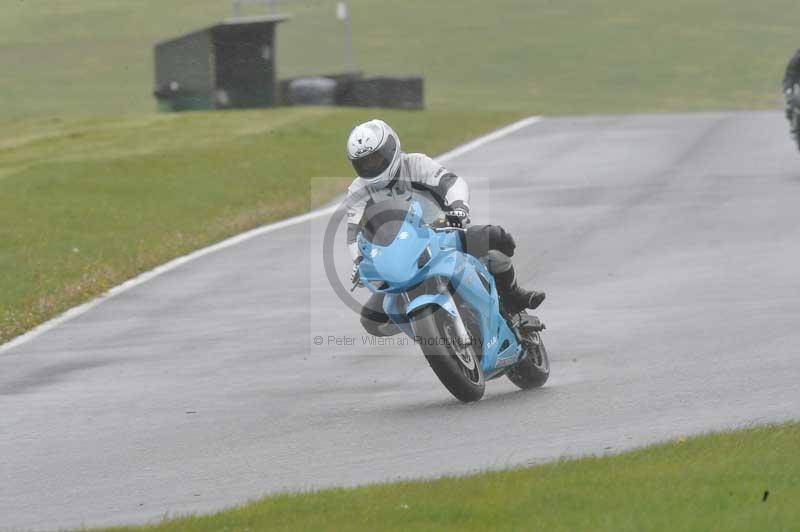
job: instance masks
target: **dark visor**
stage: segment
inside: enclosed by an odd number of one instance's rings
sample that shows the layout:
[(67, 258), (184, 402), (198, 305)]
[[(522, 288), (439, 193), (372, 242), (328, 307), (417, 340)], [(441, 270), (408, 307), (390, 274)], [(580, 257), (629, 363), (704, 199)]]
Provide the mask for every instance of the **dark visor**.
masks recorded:
[(353, 166), (359, 177), (366, 178), (375, 178), (385, 171), (389, 166), (394, 158), (397, 147), (394, 137), (390, 136), (384, 145), (377, 150), (352, 161)]

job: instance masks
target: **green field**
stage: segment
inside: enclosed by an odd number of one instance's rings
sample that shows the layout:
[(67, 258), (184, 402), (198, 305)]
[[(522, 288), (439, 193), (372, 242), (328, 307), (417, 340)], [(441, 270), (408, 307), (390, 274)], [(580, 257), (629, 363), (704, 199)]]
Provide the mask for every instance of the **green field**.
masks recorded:
[[(429, 107), (511, 111), (531, 114), (626, 113), (632, 112), (768, 108), (777, 105), (782, 69), (792, 51), (800, 45), (797, 23), (800, 18), (800, 3), (793, 0), (672, 0), (668, 2), (643, 2), (636, 0), (496, 0), (422, 1), (350, 0), (357, 67), (371, 74), (419, 74), (425, 76)], [(85, 0), (27, 1), (10, 0), (0, 3), (0, 119), (33, 116), (142, 113), (153, 111), (152, 47), (155, 42), (213, 23), (231, 15), (229, 0)], [(334, 0), (278, 0), (281, 11), (293, 13), (294, 19), (278, 28), (279, 75), (316, 74), (345, 70), (341, 27), (334, 17)]]
[(780, 426), (681, 440), (617, 456), (564, 461), (536, 467), (431, 481), (410, 482), (271, 497), (211, 516), (179, 518), (153, 526), (116, 529), (143, 532), (186, 532), (288, 530), (482, 531), (493, 530), (590, 531), (604, 532), (687, 531), (795, 532), (800, 522), (800, 458), (800, 424)]
[[(358, 66), (370, 74), (423, 74), (429, 111), (411, 113), (322, 109), (289, 109), (244, 113), (206, 113), (180, 117), (155, 114), (152, 90), (152, 47), (155, 42), (228, 17), (231, 2), (219, 0), (138, 0), (96, 0), (12, 1), (0, 5), (0, 190), (0, 343), (132, 276), (176, 256), (247, 228), (307, 210), (309, 178), (350, 173), (341, 151), (347, 130), (358, 120), (381, 114), (392, 121), (402, 135), (405, 147), (435, 153), (524, 115), (770, 108), (777, 105), (782, 67), (799, 40), (796, 30), (800, 3), (788, 0), (762, 4), (746, 0), (680, 0), (668, 2), (511, 0), (446, 2), (350, 0)], [(335, 2), (328, 0), (278, 1), (294, 18), (279, 29), (279, 68), (282, 76), (344, 70), (340, 25), (333, 17)]]

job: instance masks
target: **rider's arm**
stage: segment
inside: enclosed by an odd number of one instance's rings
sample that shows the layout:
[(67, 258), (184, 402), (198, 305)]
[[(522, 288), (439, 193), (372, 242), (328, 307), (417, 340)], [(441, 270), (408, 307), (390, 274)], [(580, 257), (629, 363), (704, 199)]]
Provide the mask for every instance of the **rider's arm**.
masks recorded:
[(417, 188), (422, 188), (431, 192), (436, 199), (445, 210), (462, 209), (469, 214), (469, 187), (465, 180), (424, 154), (409, 154), (409, 164), (411, 171), (411, 183)]
[(783, 82), (784, 92), (792, 89), (794, 85), (800, 83), (800, 49), (798, 49), (787, 65)]
[(361, 224), (366, 206), (368, 195), (363, 187), (359, 187), (356, 180), (348, 189), (347, 195), (345, 201), (347, 208), (347, 246), (353, 261), (357, 261), (360, 255), (357, 243), (357, 236), (361, 229)]
[(350, 254), (353, 261), (357, 261), (360, 255), (357, 242), (357, 236), (360, 230), (360, 225), (348, 223), (347, 230), (347, 240), (348, 250)]

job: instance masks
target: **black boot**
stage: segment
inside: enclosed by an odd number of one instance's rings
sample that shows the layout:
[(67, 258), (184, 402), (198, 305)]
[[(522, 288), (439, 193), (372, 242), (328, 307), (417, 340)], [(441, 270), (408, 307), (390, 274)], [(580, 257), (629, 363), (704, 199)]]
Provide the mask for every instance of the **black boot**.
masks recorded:
[(517, 284), (514, 267), (513, 266), (503, 273), (493, 273), (503, 309), (509, 314), (515, 314), (525, 309), (536, 309), (544, 300), (547, 295), (543, 292), (524, 289)]

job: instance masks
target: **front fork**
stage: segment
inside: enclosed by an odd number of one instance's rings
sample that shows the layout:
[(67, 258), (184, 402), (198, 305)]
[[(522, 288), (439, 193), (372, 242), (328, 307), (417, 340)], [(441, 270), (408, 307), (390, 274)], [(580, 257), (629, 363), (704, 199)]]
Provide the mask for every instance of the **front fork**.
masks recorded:
[[(460, 345), (465, 346), (472, 344), (472, 339), (467, 331), (462, 317), (460, 311), (453, 301), (453, 306), (455, 309), (454, 322), (455, 332), (457, 336), (460, 341)], [(452, 295), (451, 298), (452, 301)]]

